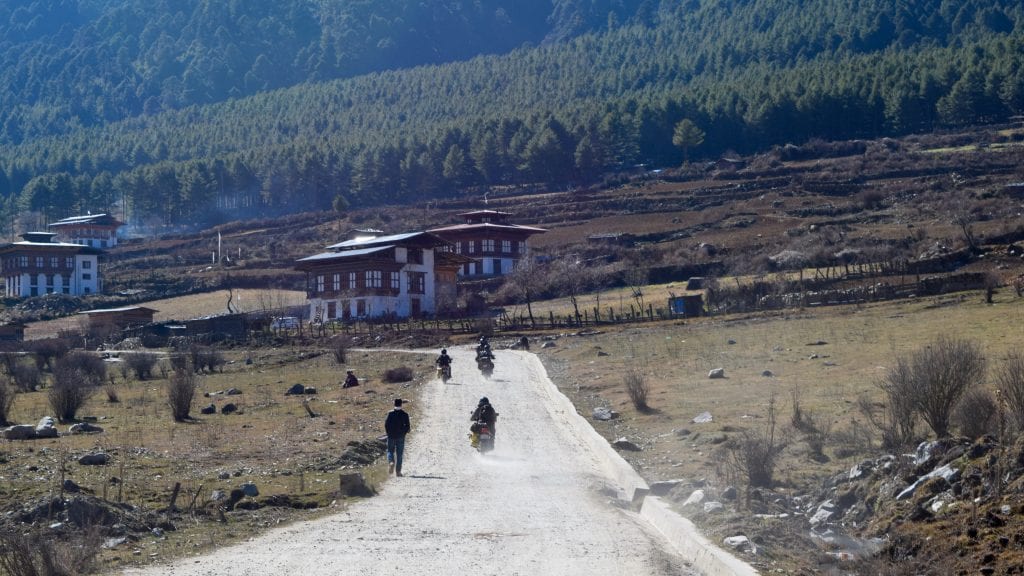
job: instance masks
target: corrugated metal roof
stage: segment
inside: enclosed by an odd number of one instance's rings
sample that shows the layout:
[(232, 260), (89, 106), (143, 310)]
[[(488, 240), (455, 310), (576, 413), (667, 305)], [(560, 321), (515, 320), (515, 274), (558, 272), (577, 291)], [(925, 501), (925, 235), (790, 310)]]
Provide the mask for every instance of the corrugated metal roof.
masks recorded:
[(374, 237), (366, 237), (343, 241), (343, 242), (328, 246), (327, 249), (340, 250), (361, 246), (366, 246), (384, 243), (391, 244), (399, 243), (414, 237), (424, 234), (423, 232), (413, 232), (409, 233)]
[(299, 259), (297, 262), (313, 262), (333, 259), (354, 258), (384, 251), (394, 248), (394, 245), (387, 245), (385, 246), (373, 247), (362, 249), (356, 249), (331, 252), (326, 252)]

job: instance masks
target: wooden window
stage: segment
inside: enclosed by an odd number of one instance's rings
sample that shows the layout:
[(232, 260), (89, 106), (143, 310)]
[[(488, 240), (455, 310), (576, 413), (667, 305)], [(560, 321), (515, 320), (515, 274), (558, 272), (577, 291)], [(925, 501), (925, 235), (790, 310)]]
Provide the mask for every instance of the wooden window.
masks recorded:
[(336, 292), (340, 291), (341, 287), (341, 273), (334, 273), (332, 276), (332, 289)]
[(41, 256), (37, 256), (35, 259), (35, 267), (38, 268), (42, 268), (44, 265), (44, 258)]
[(408, 274), (409, 282), (409, 293), (414, 294), (425, 294), (425, 273), (419, 272), (411, 272)]
[(55, 256), (54, 256), (50, 258), (50, 267), (54, 269), (58, 267), (59, 263), (59, 258)]
[(502, 240), (501, 249), (502, 252), (507, 254), (512, 252), (512, 244), (510, 240)]
[(324, 275), (316, 275), (316, 283), (315, 292), (320, 293), (324, 292), (325, 280)]
[(74, 267), (74, 258), (72, 257), (66, 257), (65, 260), (65, 268), (69, 269), (73, 269)]
[(495, 250), (495, 240), (491, 239), (486, 239), (482, 241), (482, 245), (481, 252), (486, 253), (493, 253)]
[(348, 277), (348, 289), (353, 290), (357, 288), (357, 272), (349, 272)]
[(475, 248), (476, 242), (472, 240), (471, 240), (467, 242), (468, 246), (468, 253), (471, 254), (475, 253)]
[(366, 270), (365, 273), (365, 284), (367, 288), (382, 288), (382, 272), (379, 270)]
[(399, 272), (395, 271), (389, 272), (389, 282), (391, 290), (400, 291), (400, 277)]
[(408, 263), (422, 265), (424, 261), (423, 249), (411, 248), (407, 250), (407, 259)]

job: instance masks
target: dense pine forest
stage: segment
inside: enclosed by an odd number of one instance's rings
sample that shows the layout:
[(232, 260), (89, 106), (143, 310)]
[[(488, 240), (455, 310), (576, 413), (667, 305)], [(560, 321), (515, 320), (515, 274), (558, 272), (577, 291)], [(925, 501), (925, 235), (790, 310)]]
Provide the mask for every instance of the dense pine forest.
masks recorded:
[(178, 227), (303, 211), (403, 203), (470, 194), (503, 185), (582, 186), (617, 170), (639, 164), (662, 167), (736, 151), (742, 154), (812, 139), (870, 138), (1006, 121), (1024, 110), (1024, 7), (1008, 0), (801, 1), (761, 0), (479, 0), (475, 2), (390, 0), (175, 0), (44, 0), (0, 3), (0, 234), (86, 211), (111, 210), (137, 224)]

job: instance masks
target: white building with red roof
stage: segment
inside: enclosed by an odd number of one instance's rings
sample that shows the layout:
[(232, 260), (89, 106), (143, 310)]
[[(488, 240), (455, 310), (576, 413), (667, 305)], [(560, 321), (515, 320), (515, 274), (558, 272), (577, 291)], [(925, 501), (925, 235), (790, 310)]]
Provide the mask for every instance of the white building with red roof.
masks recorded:
[(49, 224), (50, 229), (57, 234), (62, 241), (103, 249), (111, 248), (117, 245), (117, 230), (124, 224), (109, 214), (88, 214), (83, 216), (76, 216), (63, 219), (53, 223)]
[(22, 235), (23, 241), (0, 245), (0, 262), (5, 283), (5, 294), (9, 297), (28, 297), (54, 293), (74, 295), (86, 295), (100, 292), (102, 286), (99, 275), (98, 259), (103, 250), (80, 244), (57, 242), (53, 232), (28, 232)]
[(528, 239), (533, 235), (545, 233), (546, 229), (509, 223), (511, 213), (489, 210), (478, 210), (460, 214), (466, 223), (432, 229), (428, 231), (442, 238), (452, 244), (452, 249), (455, 253), (473, 259), (460, 267), (458, 274), (464, 278), (490, 277), (509, 274), (520, 260), (529, 257)]

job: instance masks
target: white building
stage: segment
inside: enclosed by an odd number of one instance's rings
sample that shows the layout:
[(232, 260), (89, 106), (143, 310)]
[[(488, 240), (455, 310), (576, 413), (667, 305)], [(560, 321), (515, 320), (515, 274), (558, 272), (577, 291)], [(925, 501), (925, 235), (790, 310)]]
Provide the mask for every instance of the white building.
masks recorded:
[(24, 240), (0, 246), (0, 259), (5, 285), (5, 294), (9, 297), (28, 297), (54, 293), (74, 295), (86, 295), (100, 292), (102, 286), (99, 275), (98, 260), (103, 251), (79, 244), (56, 242), (54, 238), (57, 234), (48, 232), (30, 232), (22, 235)]

